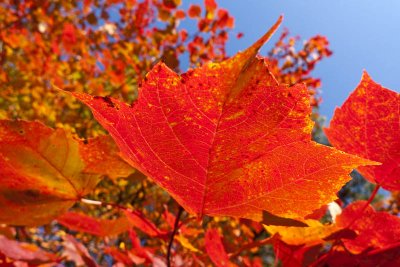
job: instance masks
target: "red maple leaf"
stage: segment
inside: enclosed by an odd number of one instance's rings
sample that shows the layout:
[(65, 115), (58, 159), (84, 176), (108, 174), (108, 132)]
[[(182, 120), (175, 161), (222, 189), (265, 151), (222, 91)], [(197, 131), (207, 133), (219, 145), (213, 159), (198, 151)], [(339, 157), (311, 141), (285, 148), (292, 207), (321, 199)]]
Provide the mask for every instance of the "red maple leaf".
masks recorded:
[(354, 239), (344, 239), (342, 240), (348, 251), (357, 254), (372, 249), (382, 249), (400, 242), (399, 235), (400, 237), (400, 218), (392, 215), (386, 212), (377, 212), (364, 201), (358, 201), (352, 203), (343, 210), (343, 213), (338, 216), (336, 220), (338, 227), (346, 228), (356, 231), (359, 235)]
[(219, 267), (226, 266), (231, 266), (229, 267), (237, 266), (229, 261), (229, 257), (225, 250), (220, 234), (219, 234), (217, 229), (208, 229), (205, 235), (205, 247), (208, 255), (214, 264)]
[(169, 192), (188, 212), (200, 215), (206, 214), (216, 216), (224, 215), (261, 220), (263, 210), (282, 216), (296, 218), (303, 217), (336, 198), (336, 193), (349, 179), (348, 173), (354, 168), (371, 162), (310, 141), (313, 124), (309, 117), (311, 112), (308, 90), (302, 83), (291, 87), (278, 84), (263, 60), (256, 58), (257, 51), (270, 37), (280, 24), (280, 18), (270, 31), (248, 49), (221, 63), (211, 63), (178, 76), (161, 62), (149, 73), (140, 89), (138, 101), (131, 105), (109, 98), (95, 97), (80, 93), (71, 93), (91, 108), (95, 117), (110, 133), (129, 162)]
[(362, 175), (371, 182), (376, 183), (389, 190), (400, 190), (400, 139), (398, 136), (400, 132), (400, 94), (385, 88), (374, 82), (366, 72), (364, 72), (361, 82), (354, 91), (340, 108), (336, 109), (334, 116), (330, 124), (330, 128), (325, 130), (329, 140), (335, 147), (346, 152), (358, 155), (362, 157), (382, 163), (380, 166), (368, 166), (358, 168)]

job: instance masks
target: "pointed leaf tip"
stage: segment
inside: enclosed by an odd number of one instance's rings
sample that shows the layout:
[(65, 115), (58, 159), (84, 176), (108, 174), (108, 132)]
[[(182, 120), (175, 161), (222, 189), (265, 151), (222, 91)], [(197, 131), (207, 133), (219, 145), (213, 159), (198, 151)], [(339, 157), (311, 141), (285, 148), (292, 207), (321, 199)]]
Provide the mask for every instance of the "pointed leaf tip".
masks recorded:
[(265, 43), (269, 41), (269, 40), (277, 30), (281, 24), (283, 20), (283, 15), (281, 15), (272, 27), (259, 39), (250, 47), (246, 49), (244, 53), (248, 53), (253, 55), (254, 57), (256, 54), (259, 50)]
[(362, 83), (364, 81), (368, 81), (372, 80), (372, 79), (368, 72), (364, 69), (362, 75), (360, 83)]

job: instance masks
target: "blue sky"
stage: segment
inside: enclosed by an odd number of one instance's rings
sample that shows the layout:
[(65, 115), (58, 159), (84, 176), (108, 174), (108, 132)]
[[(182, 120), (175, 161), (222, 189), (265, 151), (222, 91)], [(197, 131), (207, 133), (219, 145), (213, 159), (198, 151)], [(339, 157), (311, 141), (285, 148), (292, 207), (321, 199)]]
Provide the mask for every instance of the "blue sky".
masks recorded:
[[(217, 0), (219, 6), (227, 9), (235, 18), (235, 27), (234, 32), (242, 32), (246, 35), (241, 39), (231, 38), (227, 45), (228, 53), (231, 55), (247, 47), (264, 33), (273, 24), (281, 13), (285, 17), (280, 31), (286, 26), (293, 35), (300, 35), (303, 40), (318, 34), (326, 35), (329, 40), (334, 54), (319, 64), (314, 72), (314, 76), (322, 78), (322, 91), (323, 102), (321, 106), (321, 114), (330, 119), (336, 106), (340, 106), (359, 82), (363, 69), (367, 70), (375, 81), (399, 93), (400, 84), (400, 0), (336, 0), (332, 1), (322, 0)], [(203, 1), (183, 1), (185, 6), (190, 3), (198, 3)], [(272, 45), (280, 34), (279, 31), (271, 41)], [(262, 51), (266, 51), (271, 46), (267, 45)]]

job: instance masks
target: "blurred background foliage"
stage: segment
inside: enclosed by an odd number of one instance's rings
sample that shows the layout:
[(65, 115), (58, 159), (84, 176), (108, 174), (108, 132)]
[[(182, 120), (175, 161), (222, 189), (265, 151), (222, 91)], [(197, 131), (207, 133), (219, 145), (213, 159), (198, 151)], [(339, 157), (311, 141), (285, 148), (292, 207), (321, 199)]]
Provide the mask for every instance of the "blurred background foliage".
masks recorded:
[[(130, 103), (136, 100), (141, 81), (157, 61), (162, 61), (178, 73), (186, 72), (185, 67), (195, 67), (210, 61), (222, 61), (228, 57), (225, 50), (229, 38), (242, 38), (243, 32), (233, 36), (234, 18), (213, 0), (205, 0), (203, 5), (191, 5), (183, 10), (181, 0), (87, 0), (83, 1), (5, 0), (0, 3), (0, 119), (15, 119), (38, 120), (49, 126), (66, 128), (80, 137), (89, 138), (106, 133), (92, 117), (90, 111), (79, 102), (56, 89), (90, 93), (96, 95), (115, 97)], [(93, 266), (92, 258), (100, 265), (122, 264), (126, 265), (163, 263), (168, 247), (168, 237), (174, 227), (175, 217), (179, 208), (174, 200), (166, 193), (140, 173), (136, 172), (129, 177), (113, 178), (105, 177), (94, 192), (86, 198), (114, 204), (99, 206), (79, 203), (72, 210), (91, 216), (95, 224), (101, 219), (107, 220), (125, 217), (117, 205), (133, 209), (160, 231), (153, 236), (141, 226), (112, 236), (102, 236), (76, 231), (57, 222), (38, 228), (10, 227), (0, 227), (0, 234), (10, 239), (29, 243), (36, 246), (32, 251), (39, 253), (39, 247), (54, 254), (67, 266)], [(201, 222), (184, 212), (179, 220), (183, 223), (176, 237), (173, 250), (180, 253), (173, 255), (175, 263), (195, 265), (211, 264), (204, 251), (204, 230), (206, 226), (223, 230), (223, 240), (227, 252), (237, 256), (238, 263), (255, 266), (261, 266), (275, 262), (272, 246), (252, 247), (247, 250), (239, 251), (243, 244), (251, 244), (268, 236), (261, 224), (244, 220), (221, 218), (206, 218)], [(309, 89), (315, 123), (314, 139), (322, 143), (327, 143), (321, 131), (323, 120), (318, 113), (318, 106), (321, 100), (319, 89), (322, 81), (312, 75), (312, 71), (320, 61), (331, 55), (328, 40), (323, 36), (318, 35), (303, 42), (299, 37), (292, 37), (286, 29), (270, 51), (262, 56), (279, 82), (291, 85), (300, 82), (306, 83)], [(340, 192), (343, 201), (371, 193), (371, 186), (358, 177)], [(197, 27), (191, 30), (180, 27), (180, 22), (191, 20)], [(25, 260), (29, 264), (45, 263), (37, 259)], [(396, 200), (388, 205), (397, 206)], [(89, 216), (86, 223), (90, 226)]]

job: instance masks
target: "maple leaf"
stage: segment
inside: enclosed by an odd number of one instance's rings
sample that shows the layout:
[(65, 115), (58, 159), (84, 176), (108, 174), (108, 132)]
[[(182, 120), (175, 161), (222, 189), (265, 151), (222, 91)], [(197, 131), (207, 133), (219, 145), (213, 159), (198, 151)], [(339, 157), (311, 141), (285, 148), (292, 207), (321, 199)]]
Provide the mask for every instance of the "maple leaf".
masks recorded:
[(62, 225), (72, 230), (77, 231), (85, 232), (94, 235), (103, 237), (108, 236), (114, 236), (120, 234), (129, 230), (132, 226), (127, 217), (126, 216), (122, 216), (116, 219), (100, 219), (91, 217), (81, 213), (73, 212), (67, 212), (56, 219)]
[(161, 62), (149, 73), (140, 89), (138, 99), (132, 106), (111, 98), (95, 97), (81, 93), (70, 93), (91, 108), (95, 117), (112, 136), (129, 162), (165, 189), (189, 212), (199, 215), (230, 216), (261, 220), (264, 210), (284, 217), (301, 218), (337, 198), (336, 193), (349, 179), (348, 172), (361, 165), (374, 163), (313, 142), (310, 135), (313, 125), (310, 116), (309, 92), (303, 84), (293, 86), (279, 85), (262, 59), (256, 58), (257, 51), (271, 36), (281, 23), (281, 18), (266, 34), (248, 49), (221, 63), (211, 63), (178, 76)]
[[(341, 214), (337, 216), (335, 224), (329, 225), (322, 225), (319, 221), (309, 220), (306, 221), (309, 227), (294, 227), (272, 226), (265, 226), (266, 230), (273, 235), (275, 240), (274, 247), (278, 255), (289, 248), (293, 249), (292, 253), (286, 253), (290, 259), (289, 255), (296, 255), (296, 251), (301, 254), (302, 249), (322, 244), (326, 240), (341, 240), (347, 250), (342, 252), (340, 247), (334, 249), (334, 256), (326, 255), (327, 261), (332, 262), (333, 266), (345, 266), (344, 262), (361, 262), (367, 266), (371, 266), (380, 262), (379, 256), (394, 259), (394, 256), (399, 254), (392, 249), (399, 246), (400, 224), (400, 219), (386, 212), (377, 212), (364, 201), (357, 201), (346, 207)], [(292, 247), (304, 245), (303, 247)]]
[[(150, 221), (146, 219), (143, 215), (136, 211), (128, 210), (123, 210), (120, 217), (115, 219), (100, 219), (89, 216), (82, 213), (70, 212), (65, 213), (58, 217), (57, 220), (60, 224), (74, 231), (79, 231), (102, 237), (118, 235), (127, 231), (134, 227), (140, 230), (151, 237), (168, 238), (168, 233), (159, 229)], [(189, 242), (181, 238), (178, 240), (182, 243)]]
[[(74, 139), (69, 133), (62, 129), (53, 130), (38, 122), (0, 120), (0, 223), (15, 225), (39, 225), (49, 222), (60, 214), (65, 212), (79, 199), (93, 190), (103, 173), (95, 173), (92, 164), (100, 164), (106, 159), (110, 159), (115, 151), (102, 150), (102, 148), (108, 148), (111, 146), (98, 146), (96, 141), (92, 140), (87, 144), (92, 151), (82, 157), (81, 152), (87, 150), (85, 141)], [(107, 166), (112, 169), (113, 164)]]
[(366, 208), (366, 201), (358, 201), (352, 203), (343, 210), (343, 213), (338, 216), (336, 220), (337, 226), (343, 228), (348, 228), (357, 232), (358, 236), (353, 239), (342, 239), (342, 240), (348, 251), (357, 254), (372, 248), (381, 249), (395, 244), (399, 242), (400, 230), (400, 218), (392, 215), (386, 212), (376, 212), (369, 204)]
[(70, 235), (67, 235), (63, 236), (64, 241), (63, 243), (64, 249), (62, 255), (65, 258), (74, 262), (79, 266), (95, 267), (99, 267), (98, 266), (96, 262), (91, 256), (87, 248), (81, 243), (72, 236)]
[(361, 254), (354, 255), (345, 250), (341, 251), (336, 251), (329, 253), (328, 257), (324, 260), (325, 266), (333, 266), (331, 267), (340, 266), (358, 266), (367, 267), (386, 266), (384, 267), (399, 266), (400, 264), (400, 243), (383, 249), (376, 249), (367, 251)]
[(331, 143), (340, 150), (382, 163), (382, 166), (368, 166), (358, 168), (362, 175), (372, 183), (376, 183), (389, 190), (400, 190), (400, 140), (399, 136), (400, 130), (400, 94), (385, 88), (374, 82), (368, 74), (364, 72), (361, 82), (341, 107), (336, 109), (335, 113), (329, 128), (324, 130)]
[(219, 234), (217, 229), (208, 229), (205, 235), (205, 247), (208, 255), (214, 264), (219, 267), (226, 266), (232, 266), (230, 267), (237, 266), (229, 261), (229, 257), (225, 250), (220, 234)]
[(161, 237), (166, 235), (166, 232), (159, 230), (152, 222), (148, 220), (140, 213), (136, 211), (126, 210), (124, 210), (124, 213), (131, 225), (152, 237), (157, 237), (155, 236)]
[(321, 248), (320, 244), (312, 246), (301, 246), (289, 245), (282, 241), (274, 237), (274, 251), (277, 258), (282, 262), (282, 266), (287, 267), (295, 267), (312, 266), (313, 261), (315, 261), (318, 257), (319, 252)]
[(127, 177), (131, 174), (135, 172), (134, 168), (133, 168), (123, 159), (123, 155), (120, 155), (119, 150), (115, 143), (109, 135), (104, 135), (89, 139), (85, 141), (85, 145), (79, 145), (80, 153), (82, 158), (85, 163), (85, 172), (90, 173), (94, 173), (106, 175), (112, 179), (123, 177)]

